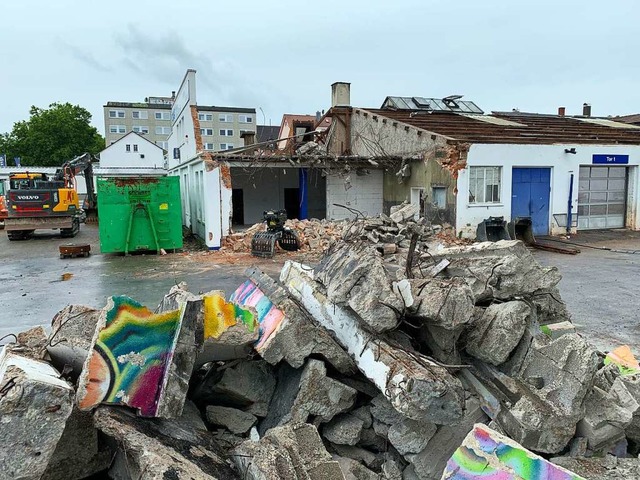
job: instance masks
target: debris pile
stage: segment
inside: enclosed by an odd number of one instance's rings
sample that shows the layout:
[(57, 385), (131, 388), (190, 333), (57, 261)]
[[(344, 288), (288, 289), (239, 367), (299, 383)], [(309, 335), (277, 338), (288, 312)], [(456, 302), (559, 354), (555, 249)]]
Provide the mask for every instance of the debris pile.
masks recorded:
[[(296, 232), (300, 240), (300, 251), (321, 254), (328, 250), (331, 245), (342, 240), (349, 242), (358, 241), (367, 241), (374, 245), (381, 253), (390, 254), (409, 249), (411, 245), (411, 240), (415, 233), (420, 244), (434, 240), (433, 235), (442, 232), (442, 227), (438, 225), (433, 226), (423, 217), (417, 218), (419, 211), (419, 206), (404, 203), (391, 208), (391, 215), (380, 214), (376, 217), (363, 217), (358, 213), (353, 221), (304, 220), (290, 219), (286, 221), (285, 226)], [(241, 232), (233, 233), (223, 239), (223, 247), (236, 252), (251, 252), (251, 239), (256, 233), (267, 231), (265, 222), (256, 224)], [(449, 240), (442, 236), (441, 240)]]
[[(419, 251), (430, 235), (401, 208), (395, 215), (409, 233), (397, 231), (399, 249), (393, 254), (381, 254), (375, 241), (361, 237), (391, 224), (366, 220), (347, 224), (353, 233), (333, 242), (315, 268), (287, 261), (277, 281), (253, 267), (246, 272), (249, 279), (228, 297), (218, 290), (194, 296), (183, 284), (173, 287), (154, 312), (125, 297), (112, 297), (102, 311), (71, 305), (55, 316), (50, 337), (33, 330), (5, 348), (0, 359), (0, 406), (3, 422), (0, 467), (11, 478), (79, 479), (103, 471), (111, 478), (238, 479), (471, 479), (494, 475), (501, 478), (619, 478), (638, 469), (640, 446), (640, 367), (628, 348), (601, 355), (576, 332), (556, 286), (561, 278), (556, 268), (540, 266), (520, 241), (505, 241), (453, 247), (432, 253)], [(620, 476), (589, 476), (588, 463), (613, 465), (607, 472), (620, 471)]]

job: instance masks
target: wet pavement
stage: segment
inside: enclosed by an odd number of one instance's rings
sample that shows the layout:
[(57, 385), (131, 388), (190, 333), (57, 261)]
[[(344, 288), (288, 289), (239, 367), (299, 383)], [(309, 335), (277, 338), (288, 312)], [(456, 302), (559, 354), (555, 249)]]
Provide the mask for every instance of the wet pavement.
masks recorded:
[[(38, 233), (33, 239), (10, 243), (4, 231), (0, 231), (0, 337), (10, 333), (17, 333), (27, 328), (38, 325), (49, 327), (52, 317), (68, 304), (81, 304), (101, 309), (110, 295), (127, 295), (139, 302), (154, 309), (172, 286), (182, 281), (186, 282), (191, 292), (223, 290), (228, 294), (247, 279), (243, 273), (249, 264), (232, 265), (227, 257), (218, 264), (210, 253), (204, 256), (198, 251), (192, 254), (144, 255), (125, 256), (100, 254), (97, 225), (82, 225), (80, 233), (73, 239), (62, 239), (54, 233)], [(87, 258), (60, 259), (58, 246), (69, 242), (90, 244), (93, 254)], [(276, 275), (285, 259), (279, 258), (275, 260), (257, 260), (258, 265), (269, 274)], [(70, 274), (69, 280), (63, 281), (63, 274)]]
[(534, 250), (534, 255), (543, 265), (556, 265), (563, 277), (559, 286), (562, 297), (567, 304), (579, 332), (583, 333), (593, 344), (605, 352), (622, 344), (629, 344), (636, 354), (640, 353), (640, 232), (624, 230), (583, 232), (567, 240), (582, 251), (576, 256)]

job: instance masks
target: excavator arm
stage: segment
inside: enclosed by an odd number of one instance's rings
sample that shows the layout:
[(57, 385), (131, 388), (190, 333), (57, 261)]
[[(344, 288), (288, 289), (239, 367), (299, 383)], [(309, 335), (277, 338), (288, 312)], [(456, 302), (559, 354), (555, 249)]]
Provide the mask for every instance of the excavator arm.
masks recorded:
[(76, 176), (81, 173), (84, 175), (87, 191), (87, 195), (86, 206), (88, 210), (95, 210), (97, 204), (94, 181), (93, 174), (93, 168), (92, 163), (93, 157), (90, 153), (85, 153), (63, 164), (56, 172), (56, 179), (64, 181), (68, 187), (72, 187)]

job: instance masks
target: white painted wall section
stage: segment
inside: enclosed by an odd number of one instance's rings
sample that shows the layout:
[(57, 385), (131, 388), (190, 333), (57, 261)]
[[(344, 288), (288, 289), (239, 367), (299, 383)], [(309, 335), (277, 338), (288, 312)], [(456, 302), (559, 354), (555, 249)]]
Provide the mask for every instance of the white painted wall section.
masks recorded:
[(383, 212), (383, 170), (370, 170), (368, 175), (357, 175), (354, 170), (348, 176), (333, 174), (327, 175), (326, 187), (327, 219), (334, 220), (353, 219), (356, 215), (333, 204), (339, 204), (351, 207), (361, 212), (366, 216), (376, 216)]
[(164, 165), (164, 153), (161, 148), (133, 132), (131, 132), (106, 148), (100, 154), (100, 167), (112, 168), (115, 167), (135, 167), (162, 168)]
[[(519, 167), (546, 167), (551, 169), (551, 184), (549, 222), (549, 230), (552, 235), (565, 233), (566, 228), (558, 225), (554, 220), (553, 214), (566, 214), (568, 209), (570, 174), (574, 174), (573, 194), (572, 198), (573, 214), (578, 215), (579, 171), (580, 166), (593, 166), (593, 155), (629, 155), (627, 205), (627, 227), (637, 230), (640, 229), (640, 220), (637, 213), (640, 206), (640, 197), (638, 190), (640, 183), (640, 146), (619, 146), (563, 144), (551, 145), (473, 144), (468, 152), (467, 168), (459, 172), (458, 185), (456, 229), (458, 233), (467, 238), (474, 238), (477, 224), (491, 216), (503, 216), (507, 221), (511, 219), (512, 197), (512, 169)], [(469, 204), (469, 167), (473, 166), (502, 166), (500, 203), (492, 204)], [(565, 153), (565, 149), (575, 148), (576, 154)]]

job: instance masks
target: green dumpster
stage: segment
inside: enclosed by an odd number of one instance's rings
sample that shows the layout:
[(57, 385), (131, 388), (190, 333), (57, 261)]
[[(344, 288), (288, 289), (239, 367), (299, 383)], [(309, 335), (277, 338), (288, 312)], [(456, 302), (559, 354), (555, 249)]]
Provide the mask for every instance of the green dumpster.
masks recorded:
[(174, 176), (151, 178), (106, 178), (97, 180), (97, 187), (100, 247), (102, 253), (128, 253), (136, 251), (147, 251), (172, 250), (182, 248), (182, 221), (179, 178)]

